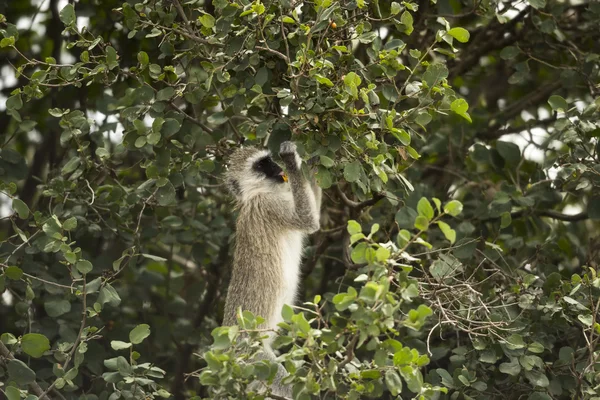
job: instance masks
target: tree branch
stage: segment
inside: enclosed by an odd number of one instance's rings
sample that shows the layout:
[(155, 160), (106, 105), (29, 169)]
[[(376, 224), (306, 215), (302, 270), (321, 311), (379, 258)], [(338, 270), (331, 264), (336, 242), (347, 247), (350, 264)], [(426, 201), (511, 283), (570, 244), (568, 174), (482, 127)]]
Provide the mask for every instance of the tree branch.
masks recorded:
[(521, 112), (527, 108), (545, 101), (553, 91), (554, 92), (562, 86), (562, 80), (556, 80), (556, 81), (541, 87), (525, 96), (505, 109), (498, 112), (492, 119), (501, 117), (503, 120), (493, 122), (488, 128), (488, 130), (477, 136), (484, 139), (494, 139), (505, 133), (499, 130), (502, 125), (514, 117), (519, 115)]
[(350, 199), (346, 196), (338, 185), (336, 185), (336, 189), (341, 200), (349, 207), (359, 210), (372, 205), (376, 204), (377, 202), (385, 197), (385, 195), (381, 193), (377, 193), (373, 194), (373, 198), (371, 199), (360, 202), (356, 202)]
[(528, 212), (530, 210), (520, 210), (510, 214), (512, 219), (523, 217), (534, 215), (541, 217), (546, 217), (558, 220), (569, 222), (576, 222), (588, 219), (589, 217), (588, 212), (583, 212), (576, 214), (564, 214), (557, 211), (551, 210), (543, 210)]
[(181, 5), (178, 0), (172, 0), (172, 2), (174, 5), (179, 15), (188, 27), (190, 26), (190, 23)]
[(287, 63), (289, 64), (289, 60), (287, 56), (280, 52), (276, 50), (272, 49), (268, 47), (258, 46), (254, 47), (257, 49), (266, 51), (271, 53), (281, 58)]
[(356, 344), (359, 338), (359, 334), (354, 334), (353, 338), (351, 339), (346, 348), (346, 356), (344, 360), (338, 365), (338, 369), (340, 369), (350, 362), (351, 362), (354, 357), (354, 352)]

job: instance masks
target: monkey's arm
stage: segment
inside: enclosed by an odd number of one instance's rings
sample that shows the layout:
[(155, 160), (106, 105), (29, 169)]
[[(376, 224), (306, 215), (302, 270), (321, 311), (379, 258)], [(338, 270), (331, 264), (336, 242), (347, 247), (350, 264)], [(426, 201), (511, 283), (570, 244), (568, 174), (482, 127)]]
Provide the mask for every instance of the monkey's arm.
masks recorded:
[[(287, 219), (295, 228), (308, 233), (312, 233), (320, 229), (320, 217), (319, 213), (320, 205), (320, 188), (318, 188), (318, 196), (313, 185), (312, 190), (308, 183), (304, 178), (301, 171), (301, 160), (296, 150), (296, 146), (293, 142), (286, 141), (281, 144), (280, 149), (280, 155), (286, 167), (294, 201), (294, 207), (292, 215), (282, 215), (282, 217)], [(313, 200), (309, 197), (312, 196), (316, 204), (316, 211), (312, 205)]]
[(317, 215), (320, 217), (321, 204), (322, 200), (322, 191), (316, 180), (317, 166), (319, 162), (319, 157), (314, 156), (305, 163), (308, 165), (308, 174), (315, 202)]
[(315, 177), (313, 175), (311, 182), (311, 187), (313, 194), (315, 202), (316, 208), (316, 213), (319, 219), (320, 217), (321, 206), (322, 198), (322, 190), (316, 181)]

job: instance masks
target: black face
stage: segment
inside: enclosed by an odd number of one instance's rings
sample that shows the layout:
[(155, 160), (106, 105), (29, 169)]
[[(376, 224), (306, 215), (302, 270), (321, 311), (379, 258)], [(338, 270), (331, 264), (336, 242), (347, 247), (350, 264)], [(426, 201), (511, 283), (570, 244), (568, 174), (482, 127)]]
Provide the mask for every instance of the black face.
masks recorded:
[(279, 165), (274, 162), (270, 156), (267, 156), (256, 161), (253, 166), (253, 169), (257, 172), (265, 175), (267, 178), (279, 183), (283, 183), (285, 182), (282, 169)]

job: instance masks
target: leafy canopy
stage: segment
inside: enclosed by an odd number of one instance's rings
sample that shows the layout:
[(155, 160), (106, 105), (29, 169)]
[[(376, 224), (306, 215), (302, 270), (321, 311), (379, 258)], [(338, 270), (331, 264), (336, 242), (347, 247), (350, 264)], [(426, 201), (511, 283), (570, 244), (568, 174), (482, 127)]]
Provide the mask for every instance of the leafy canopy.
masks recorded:
[(275, 153), (283, 140), (294, 140), (325, 193), (321, 229), (307, 245), (299, 303), (282, 308), (283, 322), (275, 343), (296, 399), (325, 398), (509, 399), (598, 399), (600, 208), (599, 3), (549, 0), (508, 1), (258, 1), (57, 1), (12, 1), (0, 6), (1, 98), (0, 188), (4, 210), (0, 251), (0, 388), (9, 400), (30, 396), (41, 399), (264, 398), (262, 394), (246, 393), (250, 381), (270, 382), (278, 367), (250, 358), (259, 348), (261, 317), (242, 311), (235, 327), (219, 327), (228, 279), (235, 212), (220, 178), (230, 152), (242, 144), (265, 145)]

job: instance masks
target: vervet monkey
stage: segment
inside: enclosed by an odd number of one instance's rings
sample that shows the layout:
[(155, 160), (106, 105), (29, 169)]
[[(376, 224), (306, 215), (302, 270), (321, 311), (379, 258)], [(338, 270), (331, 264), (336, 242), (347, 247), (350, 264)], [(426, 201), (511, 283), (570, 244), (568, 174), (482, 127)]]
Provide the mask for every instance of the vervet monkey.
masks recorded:
[[(273, 160), (269, 151), (255, 148), (242, 148), (235, 151), (230, 158), (229, 166), (224, 179), (231, 192), (235, 195), (239, 213), (237, 220), (232, 274), (225, 305), (224, 325), (235, 325), (237, 309), (249, 311), (266, 319), (261, 327), (275, 330), (282, 319), (281, 312), (284, 304), (294, 305), (300, 274), (300, 266), (304, 242), (307, 235), (318, 230), (320, 225), (321, 190), (314, 181), (308, 182), (301, 172), (301, 161), (294, 143), (287, 141), (281, 144), (279, 154), (285, 164), (287, 175)], [(291, 396), (291, 388), (279, 382), (288, 374), (280, 364), (272, 387), (273, 393), (282, 396)], [(270, 347), (274, 334), (270, 332), (264, 343), (266, 357), (274, 361), (275, 357)]]

